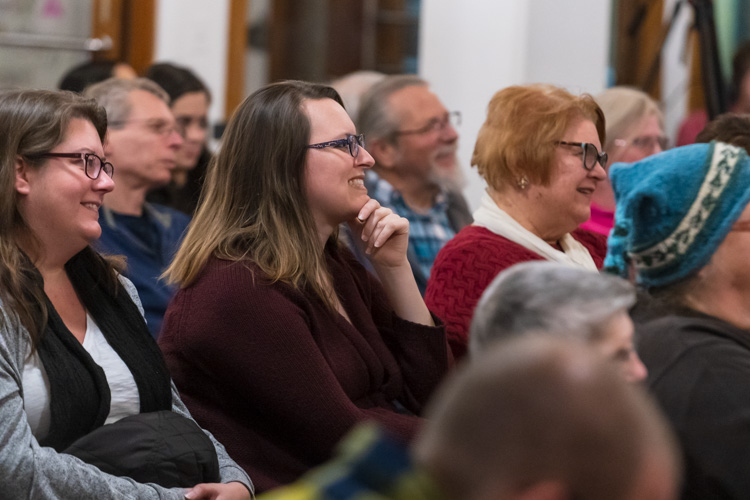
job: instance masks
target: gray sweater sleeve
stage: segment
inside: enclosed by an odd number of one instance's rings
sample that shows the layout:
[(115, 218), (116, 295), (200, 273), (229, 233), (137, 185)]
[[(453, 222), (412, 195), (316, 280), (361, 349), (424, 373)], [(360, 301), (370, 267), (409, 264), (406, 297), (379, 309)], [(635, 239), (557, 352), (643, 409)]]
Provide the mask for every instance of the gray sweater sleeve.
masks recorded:
[[(52, 448), (40, 446), (31, 431), (24, 410), (22, 376), (25, 355), (29, 352), (30, 341), (28, 332), (20, 326), (15, 316), (11, 318), (0, 301), (0, 391), (0, 448), (2, 452), (0, 463), (0, 489), (4, 498), (23, 499), (139, 499), (166, 499), (183, 500), (186, 490), (182, 488), (167, 489), (157, 485), (137, 483), (131, 479), (109, 475), (73, 456), (57, 452)], [(238, 481), (250, 488), (252, 483), (242, 469), (228, 457), (223, 447), (209, 434), (217, 449), (223, 482)], [(173, 385), (173, 411), (189, 416)], [(133, 296), (132, 283), (126, 287)]]

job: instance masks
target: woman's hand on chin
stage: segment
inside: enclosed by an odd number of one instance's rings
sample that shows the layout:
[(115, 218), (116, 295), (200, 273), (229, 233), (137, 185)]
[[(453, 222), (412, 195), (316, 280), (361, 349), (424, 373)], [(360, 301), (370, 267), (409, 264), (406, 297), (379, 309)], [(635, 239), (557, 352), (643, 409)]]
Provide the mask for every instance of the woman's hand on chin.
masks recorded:
[(381, 207), (377, 200), (371, 198), (361, 209), (355, 219), (348, 222), (355, 236), (359, 238), (360, 242), (369, 258), (377, 266), (397, 267), (408, 263), (407, 255), (409, 228), (408, 220), (394, 213), (389, 208)]

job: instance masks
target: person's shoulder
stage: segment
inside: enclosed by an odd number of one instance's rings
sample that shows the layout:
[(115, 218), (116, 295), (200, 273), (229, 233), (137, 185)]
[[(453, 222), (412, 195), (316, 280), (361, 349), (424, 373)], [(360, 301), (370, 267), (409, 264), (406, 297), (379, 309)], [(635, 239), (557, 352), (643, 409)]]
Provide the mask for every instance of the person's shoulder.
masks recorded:
[(167, 228), (177, 228), (181, 230), (185, 229), (189, 224), (191, 220), (191, 217), (184, 213), (174, 208), (156, 203), (147, 202), (143, 207), (163, 226)]

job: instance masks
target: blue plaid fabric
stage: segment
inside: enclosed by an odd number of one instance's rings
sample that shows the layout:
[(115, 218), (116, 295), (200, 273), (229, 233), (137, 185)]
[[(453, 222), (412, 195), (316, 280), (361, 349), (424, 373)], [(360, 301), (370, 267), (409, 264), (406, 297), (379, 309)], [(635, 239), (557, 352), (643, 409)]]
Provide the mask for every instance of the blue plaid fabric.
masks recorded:
[(416, 256), (417, 262), (424, 276), (429, 277), (431, 268), (438, 253), (447, 242), (455, 236), (455, 232), (451, 226), (448, 216), (448, 203), (445, 193), (439, 194), (433, 207), (426, 213), (419, 213), (412, 210), (405, 202), (401, 194), (397, 191), (386, 181), (377, 177), (371, 170), (366, 173), (368, 177), (367, 185), (374, 187), (369, 194), (373, 198), (377, 199), (381, 205), (389, 208), (399, 215), (407, 219), (410, 225), (409, 234), (409, 246), (411, 251)]
[(259, 495), (259, 500), (441, 500), (443, 497), (431, 479), (423, 472), (415, 468), (404, 445), (388, 437), (375, 424), (364, 424), (354, 428), (338, 447), (339, 455), (335, 459), (308, 473), (291, 485)]

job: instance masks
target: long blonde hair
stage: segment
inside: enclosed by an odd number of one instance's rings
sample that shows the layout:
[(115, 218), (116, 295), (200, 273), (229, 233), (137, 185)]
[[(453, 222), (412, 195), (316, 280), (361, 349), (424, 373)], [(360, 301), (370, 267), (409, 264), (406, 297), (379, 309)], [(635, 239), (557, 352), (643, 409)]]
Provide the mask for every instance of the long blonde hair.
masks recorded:
[[(283, 81), (266, 86), (249, 96), (236, 110), (225, 131), (222, 149), (209, 166), (198, 208), (183, 242), (165, 275), (168, 281), (186, 287), (195, 280), (211, 256), (232, 261), (252, 260), (271, 282), (281, 281), (297, 289), (306, 288), (318, 296), (330, 307), (334, 307), (335, 300), (329, 285), (329, 273), (313, 221), (308, 208), (304, 183), (304, 170), (311, 123), (302, 108), (303, 100), (332, 99), (344, 106), (337, 92), (330, 87), (301, 81)], [(337, 244), (337, 235), (333, 234), (327, 245)]]

